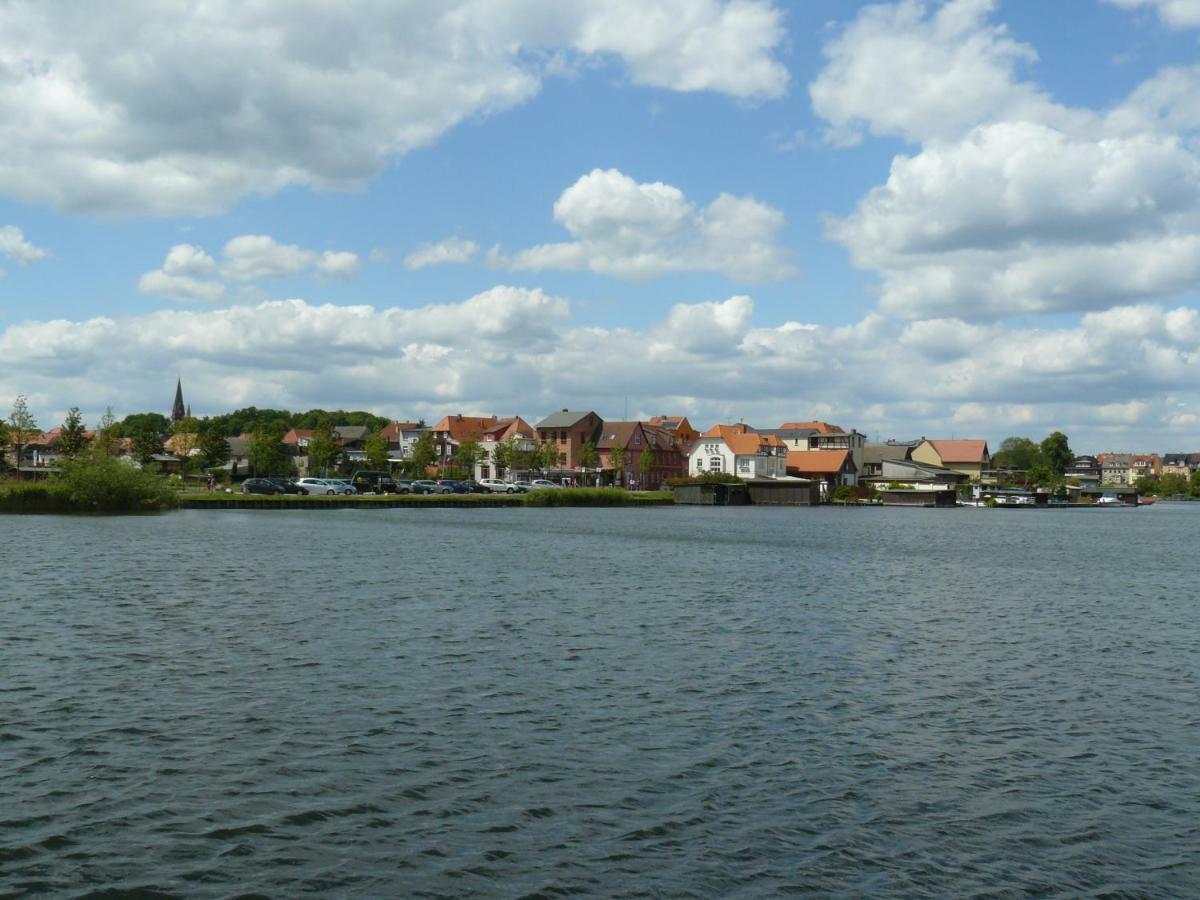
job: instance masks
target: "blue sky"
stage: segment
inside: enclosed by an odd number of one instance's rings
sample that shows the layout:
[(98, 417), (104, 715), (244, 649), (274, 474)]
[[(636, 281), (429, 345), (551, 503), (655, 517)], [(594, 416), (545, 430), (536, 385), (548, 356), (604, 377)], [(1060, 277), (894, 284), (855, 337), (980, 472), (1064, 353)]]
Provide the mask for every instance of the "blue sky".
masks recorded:
[(368, 408), (400, 419), (457, 412), (538, 417), (563, 406), (594, 408), (603, 415), (685, 413), (698, 423), (826, 418), (877, 437), (1033, 435), (1064, 429), (1080, 450), (1200, 450), (1200, 66), (1200, 0), (910, 0), (889, 4), (699, 0), (457, 0), (441, 4), (311, 3), (273, 5), (116, 3), (101, 21), (81, 22), (65, 2), (0, 6), (0, 397), (25, 394), (46, 427), (76, 404), (89, 416), (168, 408), (177, 373), (197, 414), (243, 406)]

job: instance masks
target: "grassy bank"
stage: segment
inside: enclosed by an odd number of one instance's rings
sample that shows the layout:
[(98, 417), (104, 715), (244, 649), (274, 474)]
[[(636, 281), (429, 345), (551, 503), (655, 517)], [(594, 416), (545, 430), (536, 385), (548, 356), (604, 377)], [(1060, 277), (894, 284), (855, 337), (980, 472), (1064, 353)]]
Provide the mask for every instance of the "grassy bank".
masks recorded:
[(0, 512), (21, 513), (106, 513), (110, 514), (155, 512), (175, 508), (178, 504), (178, 496), (162, 479), (112, 458), (90, 456), (63, 463), (60, 472), (41, 482), (7, 482), (0, 486)]
[(619, 488), (575, 488), (553, 489), (548, 488), (531, 492), (523, 496), (525, 505), (536, 507), (581, 507), (608, 507), (669, 504), (673, 502), (671, 492), (654, 492), (632, 493)]

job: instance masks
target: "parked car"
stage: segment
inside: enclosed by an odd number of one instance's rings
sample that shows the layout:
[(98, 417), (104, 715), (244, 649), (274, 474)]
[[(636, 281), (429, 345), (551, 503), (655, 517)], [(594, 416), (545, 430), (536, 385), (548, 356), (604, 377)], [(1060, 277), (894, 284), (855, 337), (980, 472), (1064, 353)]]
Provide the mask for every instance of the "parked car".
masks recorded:
[(512, 483), (517, 493), (526, 493), (531, 490), (534, 489), (530, 482), (518, 481)]
[(478, 484), (481, 491), (485, 491), (495, 493), (515, 493), (519, 490), (513, 482), (507, 482), (493, 478), (482, 479)]
[(310, 492), (305, 488), (290, 479), (278, 476), (266, 476), (266, 480), (280, 488), (281, 492), (287, 494), (306, 495)]
[(450, 488), (450, 492), (458, 494), (463, 494), (470, 493), (471, 489), (468, 483), (457, 479), (438, 479), (437, 484), (441, 487), (446, 487)]
[(394, 479), (397, 487), (397, 493), (404, 494), (412, 493), (412, 487), (413, 481), (410, 479)]
[(336, 480), (307, 477), (296, 480), (296, 485), (304, 489), (308, 494), (319, 495), (332, 495), (355, 492), (349, 485), (342, 487)]
[(367, 470), (356, 470), (351, 477), (351, 485), (360, 493), (398, 493), (398, 486), (389, 473), (381, 471)]
[(325, 479), (335, 486), (339, 494), (350, 495), (357, 494), (356, 488), (346, 479)]
[(472, 479), (464, 479), (459, 482), (460, 485), (465, 488), (465, 493), (483, 493), (484, 489), (480, 487), (479, 483)]
[(530, 482), (531, 489), (540, 489), (544, 488), (561, 489), (561, 485), (555, 483), (546, 479), (535, 479)]
[(449, 486), (444, 486), (433, 480), (425, 479), (412, 481), (412, 492), (415, 494), (449, 494), (453, 492)]
[(271, 481), (264, 478), (249, 478), (242, 482), (241, 491), (244, 494), (263, 494), (272, 495), (285, 493), (284, 490)]

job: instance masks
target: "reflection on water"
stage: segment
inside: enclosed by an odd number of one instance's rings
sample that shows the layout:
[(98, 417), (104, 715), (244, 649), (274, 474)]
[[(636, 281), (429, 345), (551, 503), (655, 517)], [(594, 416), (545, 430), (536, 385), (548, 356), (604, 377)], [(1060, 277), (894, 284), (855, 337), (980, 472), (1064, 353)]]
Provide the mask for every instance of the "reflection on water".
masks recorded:
[(0, 650), (0, 894), (143, 888), (202, 897), (242, 892), (368, 894), (762, 894), (804, 891), (841, 895), (1082, 894), (1188, 896), (1200, 890), (1197, 591), (1188, 549), (1200, 508), (1160, 504), (1149, 510), (1069, 511), (739, 509), (188, 512), (147, 519), (4, 518)]

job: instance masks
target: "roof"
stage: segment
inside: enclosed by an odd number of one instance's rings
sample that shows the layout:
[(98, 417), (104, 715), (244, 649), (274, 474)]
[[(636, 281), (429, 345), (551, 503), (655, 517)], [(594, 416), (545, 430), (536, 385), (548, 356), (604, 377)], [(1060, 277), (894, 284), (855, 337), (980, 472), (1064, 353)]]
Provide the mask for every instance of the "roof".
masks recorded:
[(909, 443), (885, 443), (881, 444), (866, 444), (863, 449), (863, 464), (878, 465), (885, 459), (900, 460), (906, 460), (910, 458), (912, 452), (916, 445)]
[(481, 435), (495, 441), (503, 441), (518, 437), (536, 438), (536, 434), (533, 428), (519, 416), (499, 418), (493, 426), (484, 430)]
[(389, 440), (399, 440), (400, 436), (402, 432), (421, 431), (426, 430), (424, 425), (418, 422), (409, 422), (391, 421), (381, 431), (382, 435)]
[(816, 432), (824, 434), (833, 433), (840, 433), (844, 430), (839, 426), (817, 420), (803, 422), (790, 422), (782, 424), (779, 430), (790, 430)]
[(620, 422), (604, 421), (596, 445), (598, 450), (610, 450), (617, 447), (623, 448), (628, 446), (634, 433), (639, 430), (641, 423), (637, 421), (624, 421)]
[(803, 474), (836, 474), (843, 471), (851, 457), (850, 452), (843, 450), (806, 450), (787, 452), (787, 471)]
[(590, 415), (596, 415), (591, 411), (575, 411), (564, 409), (559, 412), (553, 413), (537, 423), (536, 427), (540, 429), (547, 428), (571, 428)]
[(431, 431), (448, 433), (453, 440), (460, 442), (470, 439), (478, 440), (487, 429), (494, 426), (498, 421), (496, 416), (482, 417), (457, 414), (445, 417), (432, 427)]
[(316, 429), (299, 429), (293, 428), (286, 433), (281, 440), (282, 444), (293, 445), (298, 444), (300, 440), (304, 439), (311, 438), (315, 435)]
[(938, 455), (943, 464), (952, 463), (982, 463), (987, 455), (987, 441), (974, 439), (964, 439), (960, 440), (932, 440), (928, 441)]
[(743, 423), (733, 425), (718, 424), (704, 432), (703, 437), (723, 440), (736, 455), (748, 455), (755, 454), (763, 447), (785, 447), (777, 436), (759, 434)]
[(369, 426), (360, 425), (340, 425), (333, 428), (335, 435), (343, 441), (351, 441), (364, 440), (370, 432)]

